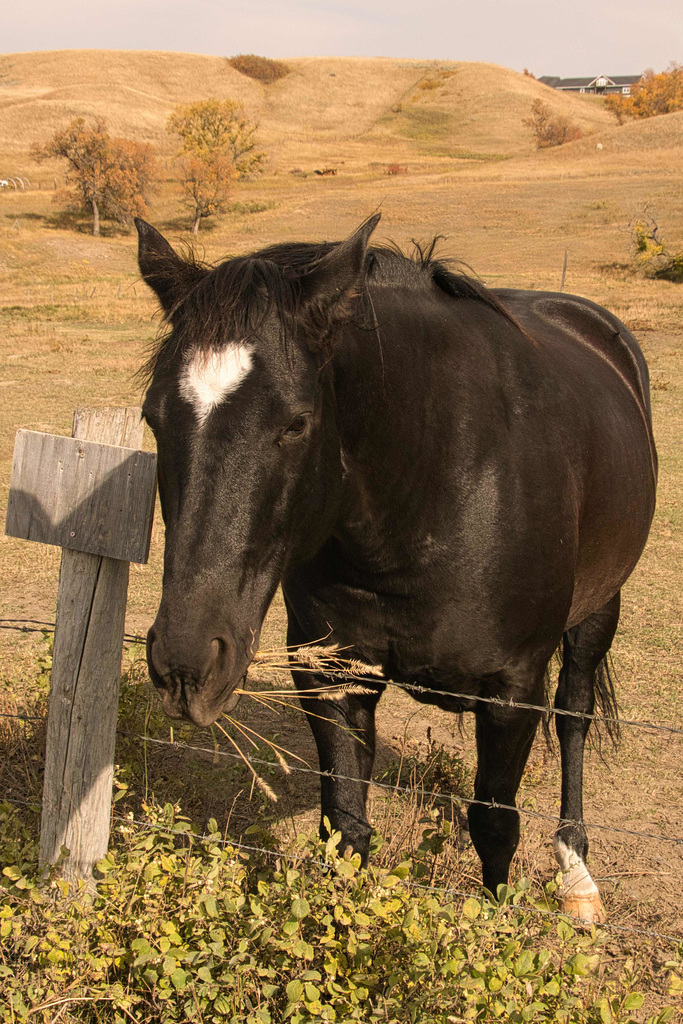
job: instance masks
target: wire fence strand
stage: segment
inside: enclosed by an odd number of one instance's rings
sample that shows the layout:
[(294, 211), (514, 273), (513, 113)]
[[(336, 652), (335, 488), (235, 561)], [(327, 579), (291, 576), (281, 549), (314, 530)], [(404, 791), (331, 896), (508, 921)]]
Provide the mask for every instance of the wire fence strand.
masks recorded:
[[(496, 706), (570, 717), (681, 735), (683, 728), (638, 720), (620, 719), (493, 697), (487, 697), (441, 690), (416, 684), (400, 684), (393, 681), (374, 677), (369, 681), (410, 692), (478, 702)], [(492, 809), (515, 811), (530, 818), (558, 822), (558, 816), (491, 800), (486, 801), (388, 782), (290, 764), (289, 771), (337, 780), (370, 785), (384, 790), (467, 806), (476, 805)], [(251, 764), (271, 768), (276, 767), (274, 762), (247, 753), (242, 757), (235, 752), (142, 735), (119, 729), (119, 734), (139, 742), (171, 747), (178, 750), (245, 761)], [(659, 834), (588, 821), (561, 820), (559, 825), (582, 824), (587, 828), (677, 845), (683, 844), (683, 836)], [(15, 619), (0, 619), (0, 629), (39, 633), (54, 632), (55, 623), (39, 620)], [(614, 924), (600, 926), (616, 933), (634, 933), (677, 943), (681, 942), (681, 937), (646, 929)], [(112, 818), (144, 828), (160, 829), (170, 834), (190, 836), (194, 839), (209, 839), (209, 836), (167, 828), (114, 814)], [(222, 839), (223, 844), (273, 857), (292, 858), (293, 854)], [(411, 886), (447, 895), (480, 898), (474, 894), (445, 887), (427, 886), (411, 881)], [(44, 721), (47, 715), (1, 712), (0, 717), (28, 722)], [(40, 810), (40, 802), (5, 797), (6, 802)], [(529, 907), (533, 911), (544, 916), (571, 920), (561, 913)], [(144, 638), (126, 632), (123, 639), (130, 644), (144, 644)], [(298, 691), (292, 687), (286, 696), (281, 689), (279, 695), (298, 698)], [(285, 671), (297, 665), (288, 661), (278, 667)], [(333, 670), (322, 673), (327, 678), (336, 678)], [(368, 679), (360, 674), (354, 678), (367, 683)], [(348, 681), (350, 676), (346, 673), (343, 678)]]
[(23, 713), (18, 713), (0, 712), (0, 718), (9, 719), (13, 719), (25, 721), (45, 721), (47, 717), (46, 715), (34, 715)]
[[(649, 731), (657, 731), (675, 735), (683, 735), (683, 727), (634, 719), (627, 719), (571, 710), (496, 697), (490, 697), (428, 687), (414, 683), (400, 683), (373, 675), (369, 677), (359, 674), (346, 673), (338, 675), (331, 669), (323, 673), (328, 678), (341, 678), (360, 682), (391, 687), (408, 692), (449, 698), (455, 700), (469, 701), (506, 708), (533, 711), (546, 715), (568, 717), (601, 724), (638, 728)], [(54, 623), (28, 619), (0, 619), (0, 629), (39, 633), (54, 632)], [(124, 642), (133, 645), (146, 645), (146, 639), (135, 634), (125, 633)], [(293, 660), (272, 666), (286, 672), (297, 667), (297, 662)], [(280, 689), (281, 694), (286, 689), (292, 694), (292, 698), (298, 698), (299, 694), (295, 687)]]
[[(492, 800), (488, 801), (413, 787), (404, 786), (373, 779), (368, 779), (336, 772), (318, 770), (298, 765), (288, 764), (289, 771), (342, 781), (356, 782), (387, 790), (426, 797), (458, 804), (482, 806), (492, 809), (515, 811), (528, 817), (555, 822), (560, 821), (560, 826), (576, 824), (598, 830), (654, 840), (675, 845), (683, 845), (683, 836), (668, 836), (599, 823), (572, 819), (559, 819), (557, 815), (553, 815)], [(120, 734), (128, 738), (157, 745), (170, 746), (182, 751), (186, 750), (209, 755), (213, 757), (220, 756), (242, 761), (246, 760), (252, 764), (272, 768), (277, 766), (274, 762), (245, 753), (243, 757), (237, 754), (218, 747), (212, 749), (188, 744), (174, 740), (165, 740), (120, 730)]]
[[(562, 826), (576, 824), (593, 829), (663, 842), (668, 844), (683, 845), (683, 836), (669, 836), (584, 820), (568, 819), (559, 819), (559, 816), (492, 800), (488, 801), (416, 787), (404, 786), (399, 783), (390, 783), (375, 779), (368, 779), (330, 771), (322, 771), (312, 768), (288, 763), (288, 771), (341, 781), (355, 782), (386, 790), (469, 806), (473, 805), (496, 809), (515, 811), (524, 816), (558, 823)], [(222, 757), (270, 768), (278, 767), (276, 762), (254, 756), (247, 752), (243, 756), (219, 747), (209, 748), (174, 740), (169, 740), (133, 733), (120, 728), (117, 733), (122, 737), (160, 746), (168, 746), (177, 750)], [(5, 717), (35, 720), (33, 716), (11, 715), (1, 715)]]

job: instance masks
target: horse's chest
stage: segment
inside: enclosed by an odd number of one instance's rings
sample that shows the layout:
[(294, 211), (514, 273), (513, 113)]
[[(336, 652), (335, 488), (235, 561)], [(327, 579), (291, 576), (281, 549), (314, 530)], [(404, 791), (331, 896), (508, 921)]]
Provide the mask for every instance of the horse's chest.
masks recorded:
[(368, 664), (381, 665), (387, 677), (398, 681), (415, 682), (428, 686), (452, 686), (457, 679), (460, 690), (473, 691), (476, 680), (497, 670), (508, 655), (508, 641), (490, 615), (480, 614), (478, 628), (473, 627), (471, 606), (423, 589), (417, 592), (393, 593), (332, 582), (327, 582), (312, 590), (289, 580), (285, 588), (289, 606), (308, 642), (327, 636), (326, 642), (346, 647)]

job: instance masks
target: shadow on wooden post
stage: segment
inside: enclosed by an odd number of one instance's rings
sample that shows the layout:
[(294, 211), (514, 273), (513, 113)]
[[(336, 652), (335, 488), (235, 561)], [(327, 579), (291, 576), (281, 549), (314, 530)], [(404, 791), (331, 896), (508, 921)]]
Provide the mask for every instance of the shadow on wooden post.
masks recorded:
[[(61, 560), (47, 735), (39, 860), (45, 865), (59, 861), (64, 846), (69, 850), (60, 867), (64, 878), (85, 880), (94, 888), (93, 867), (107, 852), (110, 828), (113, 768), (129, 566), (128, 560), (64, 548)], [(142, 446), (143, 430), (140, 408), (77, 409), (74, 418), (72, 438), (131, 449)], [(14, 451), (13, 488), (8, 506), (8, 534), (30, 538), (46, 528), (52, 518), (54, 543), (64, 543), (65, 519), (47, 512), (40, 502), (21, 489), (22, 474)], [(109, 532), (118, 533), (113, 542), (116, 553), (126, 552), (127, 508), (111, 508), (111, 523), (105, 523), (107, 502), (102, 499), (106, 481), (94, 479), (90, 497), (69, 512), (76, 523), (84, 522), (84, 537), (89, 535), (88, 545), (102, 551), (97, 542), (98, 529), (110, 548)], [(140, 479), (135, 482), (135, 527), (142, 536), (144, 555), (135, 559), (145, 562), (154, 503), (154, 456), (137, 452), (141, 466)], [(124, 491), (134, 474), (124, 468), (134, 453), (122, 453), (121, 479)], [(88, 509), (99, 519), (87, 528)], [(16, 510), (23, 504), (29, 511)], [(25, 467), (23, 477), (31, 476)], [(77, 528), (68, 533), (74, 538)]]

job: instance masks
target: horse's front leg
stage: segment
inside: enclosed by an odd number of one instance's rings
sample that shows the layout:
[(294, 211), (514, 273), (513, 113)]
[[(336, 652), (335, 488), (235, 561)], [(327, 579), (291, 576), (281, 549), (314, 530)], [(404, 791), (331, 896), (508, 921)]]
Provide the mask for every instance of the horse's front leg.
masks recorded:
[[(474, 803), (469, 807), (468, 815), (471, 838), (481, 860), (484, 887), (496, 895), (498, 884), (507, 883), (510, 863), (519, 842), (519, 813), (514, 809), (517, 792), (533, 741), (540, 716), (539, 712), (494, 705), (481, 705), (476, 713), (476, 732), (478, 763), (474, 793), (475, 799), (486, 804), (507, 804), (508, 809)], [(532, 694), (521, 699), (540, 704), (543, 696), (542, 675)]]
[(309, 691), (313, 688), (328, 688), (335, 685), (335, 679), (326, 676), (293, 670), (292, 673), (302, 707), (305, 711), (317, 745), (321, 776), (321, 809), (320, 832), (322, 839), (329, 836), (323, 819), (328, 818), (332, 830), (341, 832), (340, 854), (350, 847), (361, 856), (362, 865), (367, 865), (371, 834), (371, 829), (366, 812), (368, 782), (359, 780), (370, 780), (374, 760), (375, 742), (375, 709), (383, 688), (378, 686), (377, 692), (365, 694), (349, 694), (334, 700), (308, 696), (300, 691)]

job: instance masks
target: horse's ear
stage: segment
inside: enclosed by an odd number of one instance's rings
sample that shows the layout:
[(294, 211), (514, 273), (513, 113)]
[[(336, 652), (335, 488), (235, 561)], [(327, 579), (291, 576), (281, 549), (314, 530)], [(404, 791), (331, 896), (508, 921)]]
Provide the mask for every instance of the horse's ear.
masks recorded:
[(325, 256), (302, 279), (301, 284), (303, 304), (316, 326), (321, 327), (320, 321), (334, 322), (344, 317), (350, 300), (359, 293), (363, 282), (366, 251), (370, 237), (381, 217), (381, 213), (376, 213), (365, 221), (352, 235), (335, 247)]
[(181, 258), (163, 236), (153, 227), (141, 218), (135, 218), (135, 224), (138, 234), (138, 262), (142, 278), (153, 290), (157, 296), (166, 315), (170, 314), (179, 301), (204, 273), (198, 266)]

